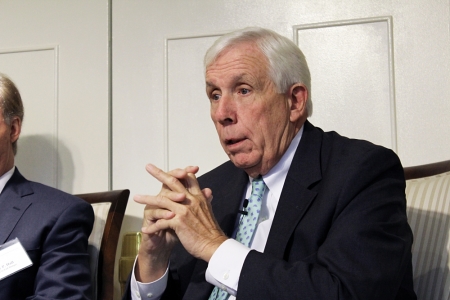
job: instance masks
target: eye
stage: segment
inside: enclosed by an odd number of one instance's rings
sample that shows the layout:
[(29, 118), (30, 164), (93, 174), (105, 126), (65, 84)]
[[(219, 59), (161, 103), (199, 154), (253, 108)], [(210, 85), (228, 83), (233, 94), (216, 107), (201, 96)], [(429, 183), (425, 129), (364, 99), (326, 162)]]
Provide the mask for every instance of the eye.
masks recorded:
[(250, 93), (250, 90), (246, 88), (241, 88), (239, 92), (243, 95), (246, 95)]
[(214, 100), (215, 101), (219, 100), (221, 95), (217, 93), (213, 93), (211, 96), (211, 100)]

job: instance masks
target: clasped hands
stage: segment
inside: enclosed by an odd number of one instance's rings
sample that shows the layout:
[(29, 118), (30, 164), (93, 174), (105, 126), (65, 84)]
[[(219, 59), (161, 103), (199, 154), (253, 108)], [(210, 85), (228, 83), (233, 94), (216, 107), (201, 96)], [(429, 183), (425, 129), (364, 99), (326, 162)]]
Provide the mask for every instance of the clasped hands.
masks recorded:
[(157, 196), (145, 195), (135, 195), (134, 200), (139, 203), (146, 204), (142, 229), (143, 237), (140, 254), (143, 246), (145, 252), (156, 259), (168, 260), (171, 250), (178, 240), (189, 253), (195, 257), (208, 262), (215, 251), (227, 238), (217, 223), (211, 209), (212, 191), (208, 188), (201, 190), (195, 175), (198, 171), (199, 167), (187, 167), (183, 169), (177, 169), (166, 172), (149, 163), (145, 169), (155, 178), (163, 184), (161, 190)]

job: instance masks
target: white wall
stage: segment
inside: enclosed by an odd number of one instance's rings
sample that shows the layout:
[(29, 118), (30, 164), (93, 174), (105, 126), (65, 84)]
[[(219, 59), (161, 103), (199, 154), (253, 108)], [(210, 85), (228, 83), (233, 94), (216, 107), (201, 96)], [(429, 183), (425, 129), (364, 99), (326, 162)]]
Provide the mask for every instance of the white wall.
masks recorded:
[[(381, 1), (357, 0), (299, 1), (243, 0), (190, 1), (174, 0), (144, 0), (50, 1), (0, 0), (0, 72), (8, 73), (19, 86), (25, 102), (26, 114), (18, 159), (21, 168), (28, 177), (73, 193), (129, 188), (132, 195), (140, 193), (157, 193), (160, 185), (144, 171), (145, 164), (151, 162), (166, 169), (198, 163), (204, 173), (226, 159), (219, 145), (209, 114), (208, 102), (204, 90), (202, 68), (202, 54), (217, 36), (228, 31), (247, 26), (268, 27), (296, 41), (306, 55), (312, 74), (312, 92), (315, 111), (311, 121), (316, 125), (348, 136), (367, 139), (395, 150), (405, 166), (420, 164), (449, 159), (450, 140), (448, 134), (450, 115), (450, 4), (449, 0)], [(122, 232), (138, 231), (141, 225), (142, 207), (130, 200)], [(112, 53), (108, 49), (110, 34), (112, 38)]]
[(25, 108), (25, 115), (16, 163), (21, 171), (26, 177), (61, 189), (70, 193), (82, 193), (109, 189), (109, 132), (108, 31), (109, 17), (107, 0), (99, 1), (46, 1), (0, 0), (0, 72), (7, 74), (17, 85), (21, 93)]

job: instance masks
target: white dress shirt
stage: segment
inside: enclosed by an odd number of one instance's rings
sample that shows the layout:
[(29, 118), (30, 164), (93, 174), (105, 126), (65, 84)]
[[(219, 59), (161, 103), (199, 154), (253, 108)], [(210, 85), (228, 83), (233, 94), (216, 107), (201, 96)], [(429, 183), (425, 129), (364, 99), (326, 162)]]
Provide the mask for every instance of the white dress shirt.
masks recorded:
[[(249, 248), (233, 239), (229, 239), (220, 245), (211, 258), (206, 271), (205, 278), (208, 282), (221, 288), (226, 290), (231, 295), (228, 300), (234, 300), (238, 287), (239, 278), (246, 256), (252, 249), (261, 252), (264, 250), (280, 197), (287, 174), (296, 150), (301, 138), (303, 131), (303, 126), (294, 138), (289, 147), (281, 159), (263, 178), (267, 187), (262, 200), (262, 205), (257, 226), (253, 240)], [(149, 283), (141, 283), (136, 281), (133, 268), (131, 283), (131, 295), (133, 300), (138, 300), (142, 298), (159, 300), (163, 293), (167, 284), (168, 274), (168, 270), (159, 280)], [(249, 182), (247, 186), (247, 190), (241, 201), (241, 207), (244, 200), (249, 198), (251, 193), (251, 182), (253, 179), (249, 176)], [(237, 221), (233, 237), (235, 236), (238, 226)]]
[(14, 172), (15, 168), (14, 166), (12, 169), (11, 169), (7, 172), (1, 176), (0, 177), (0, 193), (2, 192), (6, 184), (12, 176)]

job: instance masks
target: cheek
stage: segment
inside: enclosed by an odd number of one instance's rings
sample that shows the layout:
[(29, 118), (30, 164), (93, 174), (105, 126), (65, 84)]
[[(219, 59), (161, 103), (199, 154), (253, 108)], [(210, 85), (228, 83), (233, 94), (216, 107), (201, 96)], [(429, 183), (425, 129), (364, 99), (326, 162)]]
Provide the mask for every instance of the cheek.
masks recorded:
[(215, 111), (211, 106), (210, 113), (210, 117), (213, 122), (216, 123), (215, 115)]
[(271, 110), (268, 113), (267, 122), (268, 130), (272, 131), (273, 132), (277, 132), (284, 129), (288, 124), (290, 117), (290, 112), (288, 108), (277, 106), (273, 106)]
[(269, 117), (265, 119), (261, 119), (259, 131), (260, 138), (261, 142), (261, 146), (264, 148), (265, 152), (277, 149), (282, 138), (285, 132), (287, 124), (287, 118), (286, 114), (279, 113), (277, 114), (273, 114)]

